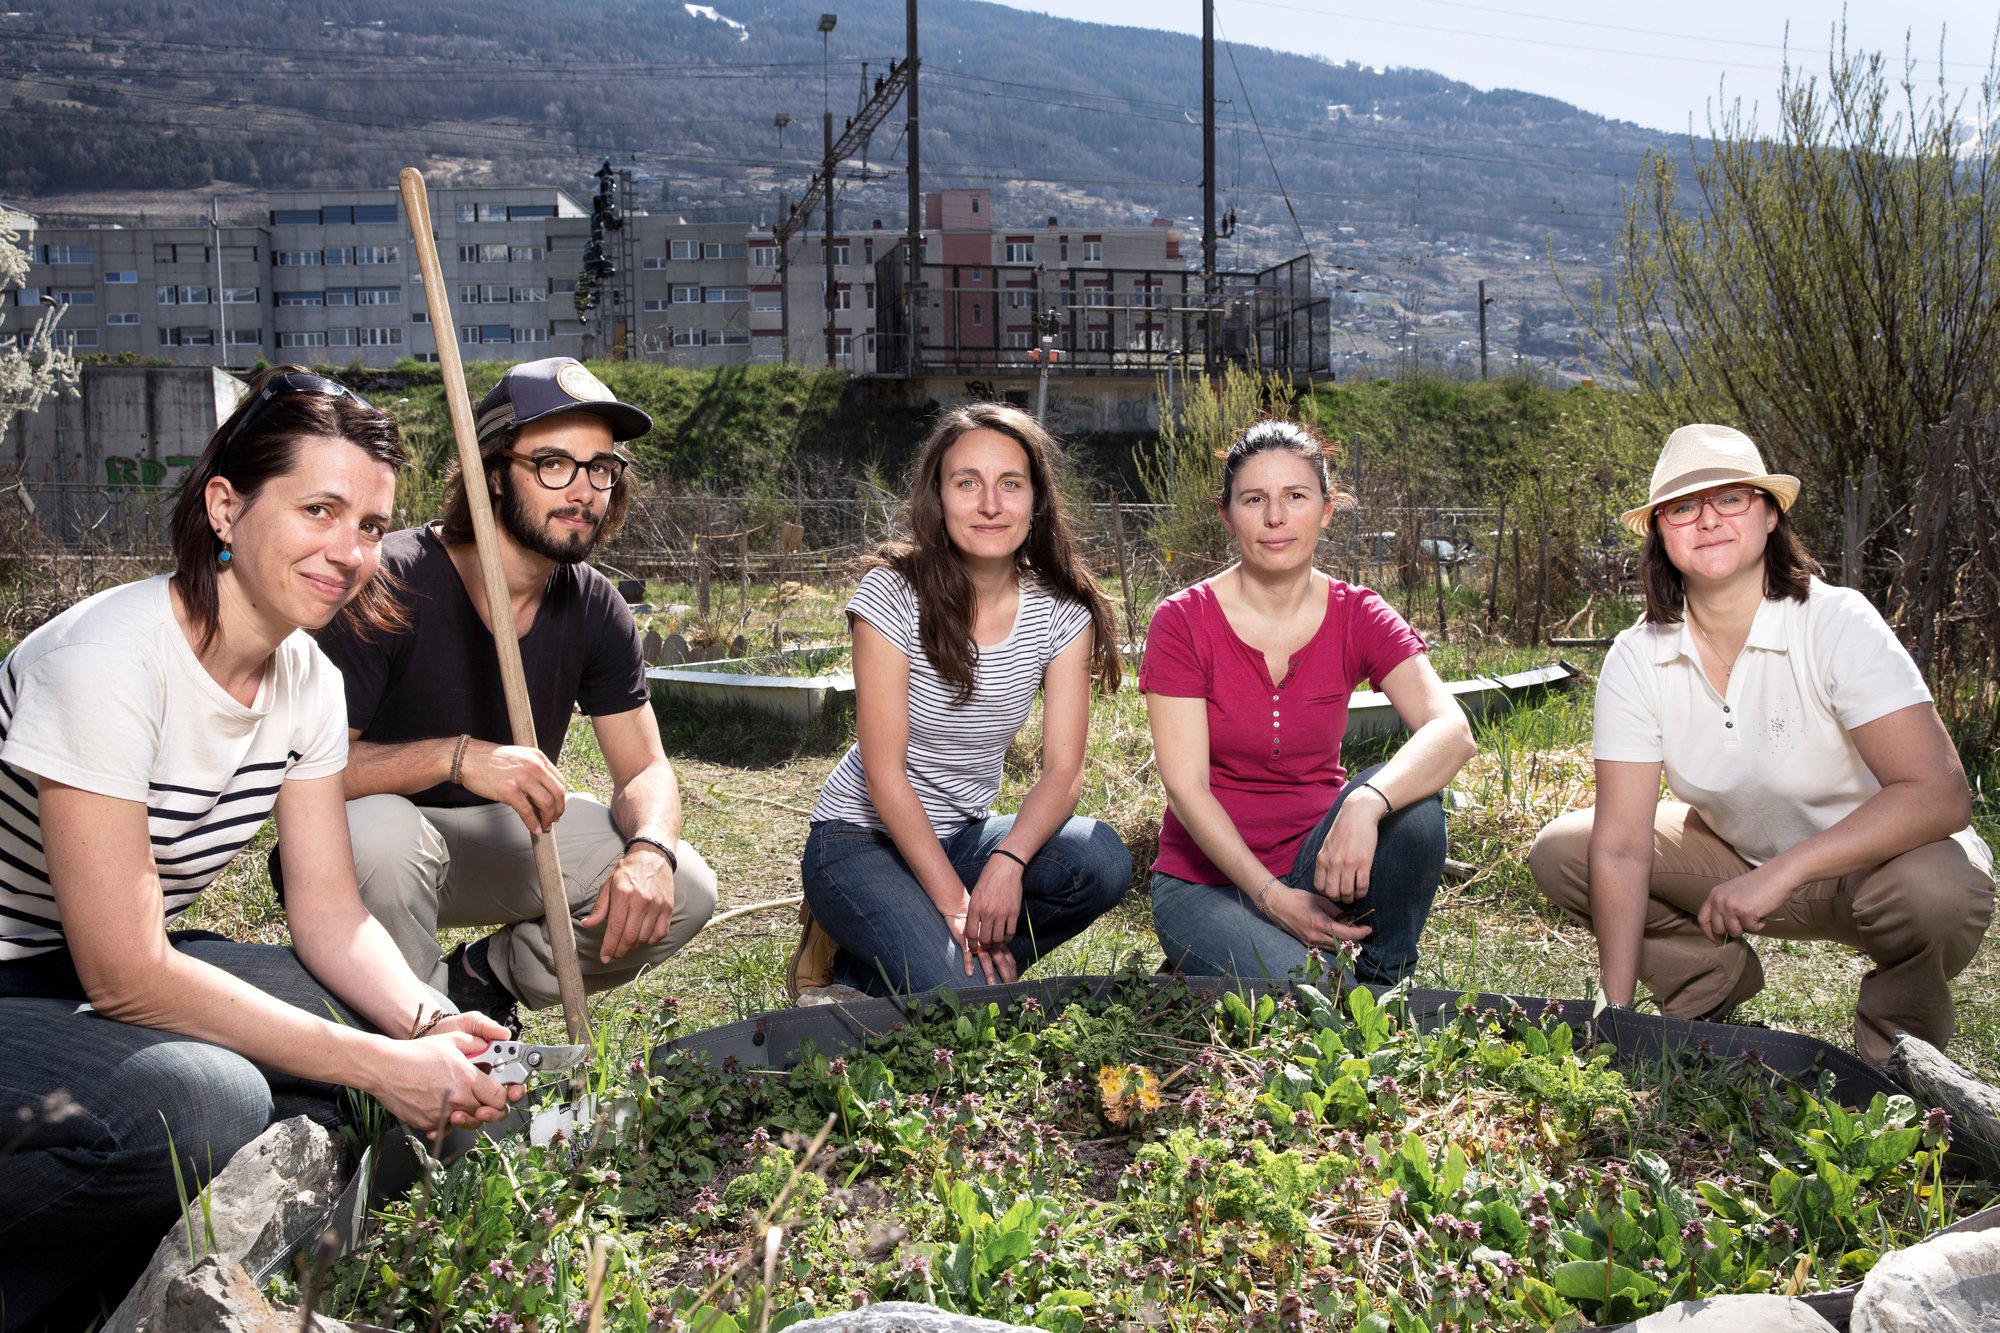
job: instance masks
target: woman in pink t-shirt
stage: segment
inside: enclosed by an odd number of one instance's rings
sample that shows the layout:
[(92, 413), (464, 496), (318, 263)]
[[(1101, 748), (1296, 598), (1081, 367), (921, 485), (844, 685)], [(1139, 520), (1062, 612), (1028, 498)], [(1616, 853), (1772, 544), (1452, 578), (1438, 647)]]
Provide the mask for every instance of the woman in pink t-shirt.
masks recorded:
[[(1302, 425), (1268, 419), (1250, 427), (1232, 443), (1224, 464), (1218, 511), (1240, 550), (1237, 564), (1161, 603), (1151, 623), (1141, 677), (1158, 764), (1169, 800), (1151, 885), (1155, 925), (1171, 967), (1194, 974), (1284, 976), (1305, 964), (1308, 951), (1357, 942), (1356, 975), (1365, 982), (1393, 983), (1415, 968), (1418, 940), (1441, 876), (1446, 847), (1440, 792), (1476, 749), (1466, 720), (1430, 664), (1423, 639), (1373, 591), (1341, 582), (1314, 568), (1312, 557), (1335, 506), (1321, 443)], [(1349, 778), (1339, 761), (1350, 695), (1363, 679), (1387, 694), (1412, 735), (1392, 759)]]

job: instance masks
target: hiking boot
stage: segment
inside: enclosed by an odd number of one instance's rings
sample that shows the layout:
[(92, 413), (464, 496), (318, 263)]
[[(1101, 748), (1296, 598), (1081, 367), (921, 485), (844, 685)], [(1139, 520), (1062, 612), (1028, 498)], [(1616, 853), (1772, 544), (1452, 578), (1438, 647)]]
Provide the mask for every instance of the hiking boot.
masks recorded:
[(511, 1037), (518, 1038), (522, 1028), (517, 999), (491, 973), (487, 957), (492, 936), (456, 946), (445, 958), (447, 973), (446, 994), (460, 1011), (478, 1011), (509, 1029)]

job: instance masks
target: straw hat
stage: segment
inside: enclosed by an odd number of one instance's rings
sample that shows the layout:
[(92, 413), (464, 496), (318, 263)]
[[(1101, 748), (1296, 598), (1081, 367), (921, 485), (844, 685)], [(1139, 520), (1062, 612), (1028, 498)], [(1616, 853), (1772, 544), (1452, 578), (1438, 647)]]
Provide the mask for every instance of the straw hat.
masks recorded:
[(1661, 504), (1719, 486), (1739, 484), (1755, 486), (1774, 496), (1781, 510), (1789, 510), (1798, 495), (1801, 483), (1795, 476), (1769, 473), (1754, 441), (1740, 431), (1721, 425), (1691, 424), (1671, 433), (1653, 470), (1649, 500), (1620, 516), (1625, 525), (1637, 535), (1645, 535), (1653, 509)]

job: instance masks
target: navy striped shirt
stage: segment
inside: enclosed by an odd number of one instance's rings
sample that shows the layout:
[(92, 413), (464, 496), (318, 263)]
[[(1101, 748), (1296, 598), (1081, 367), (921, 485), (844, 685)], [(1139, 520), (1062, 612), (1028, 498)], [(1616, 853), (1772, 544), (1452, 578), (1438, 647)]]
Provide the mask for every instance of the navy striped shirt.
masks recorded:
[[(941, 679), (923, 652), (919, 635), (919, 608), (910, 585), (895, 570), (880, 566), (865, 575), (845, 610), (877, 630), (910, 661), (907, 775), (939, 839), (947, 838), (970, 822), (987, 816), (999, 790), (1005, 753), (1026, 720), (1049, 663), (1092, 626), (1088, 608), (1059, 598), (1024, 576), (1014, 626), (1003, 642), (978, 646), (973, 693), (964, 706), (954, 704), (955, 687)], [(835, 819), (880, 831), (885, 827), (871, 803), (858, 744), (850, 749), (831, 774), (810, 817), (816, 822)]]
[(295, 633), (279, 645), (252, 706), (239, 704), (202, 667), (172, 613), (168, 577), (162, 576), (99, 593), (35, 630), (0, 663), (0, 963), (60, 947), (63, 933), (44, 858), (37, 778), (144, 804), (166, 919), (188, 908), (269, 817), (283, 780), (339, 774), (346, 762), (346, 716), (339, 674), (307, 636)]

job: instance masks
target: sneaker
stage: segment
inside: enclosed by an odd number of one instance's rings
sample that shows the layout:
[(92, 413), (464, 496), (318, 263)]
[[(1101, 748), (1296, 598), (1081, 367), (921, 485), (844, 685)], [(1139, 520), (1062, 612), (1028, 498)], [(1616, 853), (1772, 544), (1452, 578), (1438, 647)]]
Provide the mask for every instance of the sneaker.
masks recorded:
[(513, 1038), (518, 1038), (522, 1028), (517, 999), (491, 973), (487, 959), (491, 936), (456, 946), (445, 958), (447, 973), (446, 994), (460, 1011), (478, 1011), (506, 1027)]
[(867, 993), (855, 987), (838, 982), (826, 985), (801, 989), (794, 1002), (797, 1007), (832, 1004), (844, 1004), (872, 999)]

